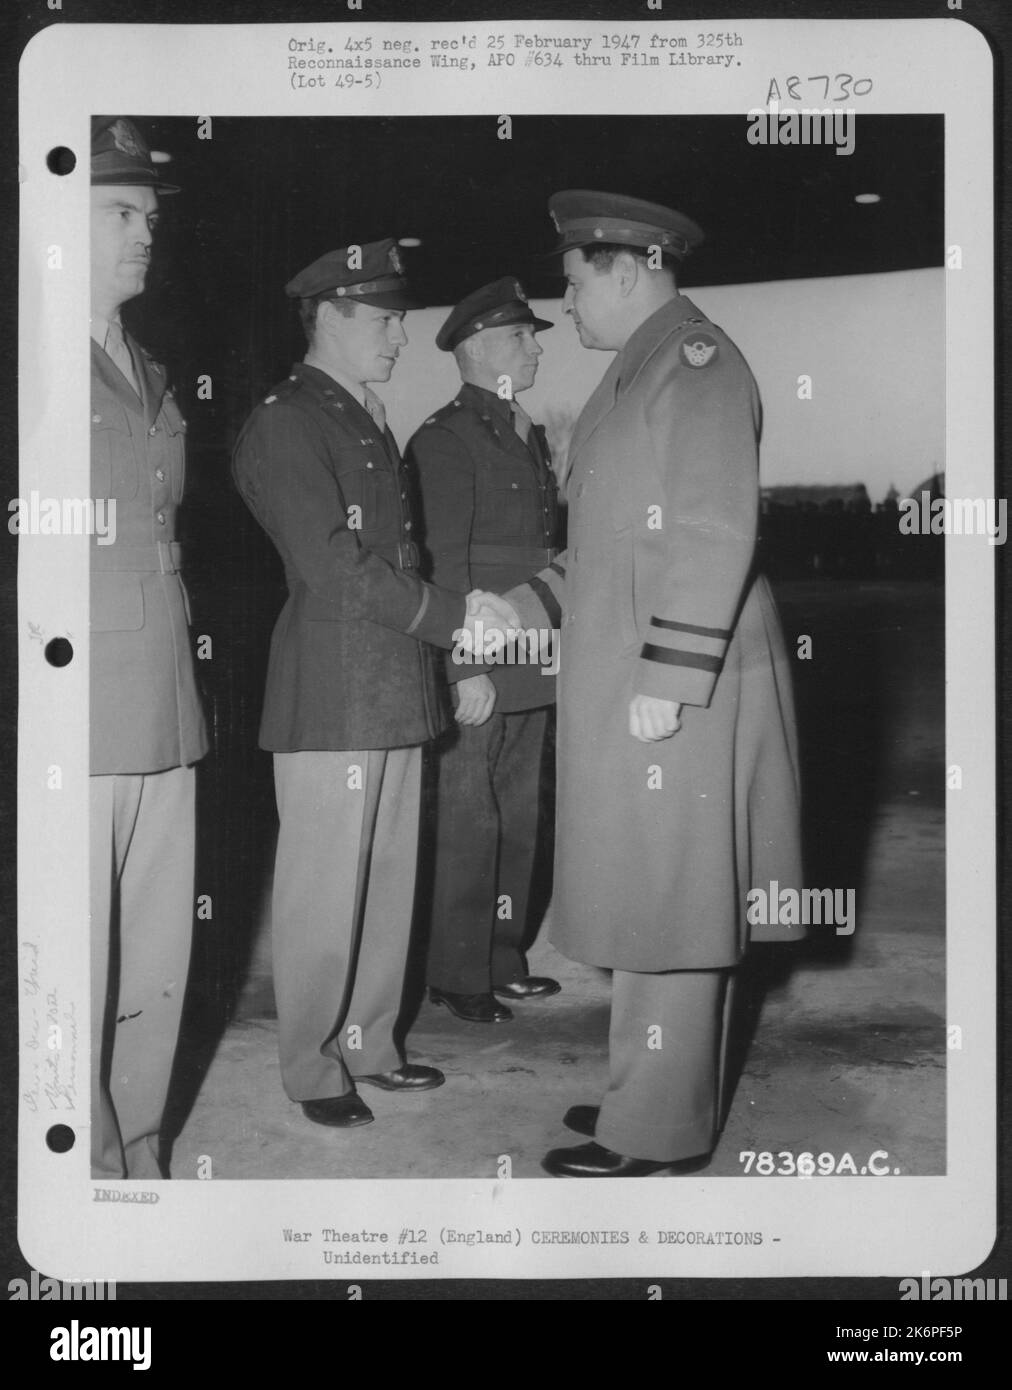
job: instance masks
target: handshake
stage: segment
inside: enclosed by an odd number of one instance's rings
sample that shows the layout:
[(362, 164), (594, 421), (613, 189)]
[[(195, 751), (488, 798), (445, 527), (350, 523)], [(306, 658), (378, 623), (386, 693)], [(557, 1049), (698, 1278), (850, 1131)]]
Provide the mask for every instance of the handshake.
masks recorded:
[(467, 595), (466, 615), (463, 627), (454, 633), (454, 639), (463, 650), (471, 654), (476, 661), (493, 659), (503, 651), (508, 642), (511, 630), (514, 635), (521, 630), (521, 620), (512, 605), (502, 596), (476, 589)]

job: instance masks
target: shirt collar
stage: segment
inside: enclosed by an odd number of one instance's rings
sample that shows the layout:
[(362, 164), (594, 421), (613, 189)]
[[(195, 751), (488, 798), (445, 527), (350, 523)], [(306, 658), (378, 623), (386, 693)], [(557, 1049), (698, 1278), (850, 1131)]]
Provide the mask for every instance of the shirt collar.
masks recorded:
[(111, 320), (98, 315), (93, 315), (90, 319), (90, 336), (98, 345), (104, 349), (109, 328), (113, 322), (123, 331), (120, 317), (117, 313)]
[(488, 389), (471, 382), (464, 382), (462, 386), (461, 394), (472, 392), (477, 395), (479, 403), (493, 411), (506, 420), (512, 420), (511, 400), (501, 398), (497, 392)]

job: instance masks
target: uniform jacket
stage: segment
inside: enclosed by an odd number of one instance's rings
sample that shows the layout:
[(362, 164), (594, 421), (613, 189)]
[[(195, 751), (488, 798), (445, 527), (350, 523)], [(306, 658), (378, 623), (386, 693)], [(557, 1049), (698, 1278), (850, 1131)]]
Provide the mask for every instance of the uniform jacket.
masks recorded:
[(176, 511), (183, 495), (185, 423), (166, 383), (164, 371), (126, 334), (142, 395), (140, 399), (106, 352), (91, 342), (91, 496), (115, 501), (116, 537), (114, 544), (91, 543), (90, 644), (90, 737), (92, 774), (149, 773), (194, 763), (208, 751), (207, 731), (196, 684), (189, 632), (189, 601), (178, 569), (181, 552), (175, 537)]
[[(410, 441), (407, 458), (417, 476), (422, 505), (425, 547), (434, 583), (466, 592), (476, 587), (502, 593), (554, 558), (558, 524), (558, 493), (543, 428), (535, 425), (528, 445), (516, 433), (509, 403), (491, 392), (465, 382), (456, 398), (426, 421)], [(452, 683), (484, 670), (497, 687), (496, 711), (507, 712), (539, 707), (554, 701), (554, 677), (542, 673), (540, 662), (480, 666), (457, 663), (446, 656), (447, 679)], [(522, 647), (525, 658), (531, 649)]]
[[(734, 344), (688, 300), (679, 295), (640, 326), (611, 365), (574, 426), (568, 487), (570, 544), (564, 557), (511, 595), (526, 622), (563, 617), (559, 682), (558, 773), (559, 795), (553, 941), (567, 956), (601, 966), (644, 972), (733, 966), (747, 943), (746, 896), (751, 887), (800, 887), (798, 758), (788, 659), (772, 597), (753, 569), (758, 505), (759, 398), (752, 375)], [(682, 702), (681, 729), (664, 742), (641, 743), (628, 732), (628, 704), (636, 693)], [(799, 937), (800, 927), (752, 930), (768, 939)]]
[(371, 749), (421, 744), (442, 731), (450, 717), (436, 677), (438, 656), (426, 643), (450, 648), (465, 613), (464, 597), (426, 584), (419, 576), (410, 480), (390, 430), (381, 434), (368, 410), (324, 372), (300, 362), (252, 413), (235, 445), (233, 471), (239, 490), (278, 550), (285, 567), (288, 597), (273, 630), (260, 735), (261, 746), (272, 751)]

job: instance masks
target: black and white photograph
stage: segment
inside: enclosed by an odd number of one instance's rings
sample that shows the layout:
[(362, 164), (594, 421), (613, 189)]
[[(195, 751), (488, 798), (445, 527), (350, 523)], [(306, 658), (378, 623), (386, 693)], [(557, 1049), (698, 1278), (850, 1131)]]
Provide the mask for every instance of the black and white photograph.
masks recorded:
[[(160, 39), (124, 28), (136, 70), (114, 83), (103, 60), (76, 74), (65, 117), (28, 127), (53, 30), (23, 57), (23, 190), (21, 478), (9, 528), (20, 546), (20, 1147), (46, 1151), (22, 1196), (22, 1249), (62, 1279), (395, 1279), (923, 1275), (936, 1257), (979, 1264), (994, 1240), (994, 564), (1008, 536), (988, 424), (992, 407), (990, 143), (967, 155), (985, 99), (981, 37), (954, 20), (955, 41), (919, 29), (925, 75), (947, 54), (975, 77), (938, 94), (903, 70), (901, 23), (841, 26), (833, 64), (815, 21), (783, 33), (756, 20), (704, 24), (648, 11), (613, 22), (306, 23), (237, 28), (213, 61), (171, 25)], [(66, 883), (43, 900), (31, 865), (58, 845)], [(145, 86), (156, 50), (195, 61)], [(38, 160), (58, 190), (33, 199)], [(56, 923), (68, 913), (82, 926), (64, 948)]]
[[(856, 147), (748, 145), (739, 118), (528, 118), (501, 142), (484, 118), (217, 120), (203, 142), (195, 119), (146, 121), (96, 119), (98, 178), (95, 200), (142, 292), (108, 309), (171, 381), (206, 384), (174, 393), (142, 443), (155, 485), (139, 487), (131, 401), (96, 341), (92, 466), (107, 470), (94, 495), (118, 495), (116, 543), (93, 542), (102, 581), (92, 586), (92, 786), (115, 797), (119, 773), (196, 778), (196, 872), (174, 862), (158, 824), (132, 884), (143, 816), (124, 807), (129, 850), (112, 846), (123, 944), (131, 900), (162, 949), (180, 878), (179, 962), (136, 950), (139, 978), (108, 987), (110, 1071), (122, 1131), (113, 1156), (94, 1151), (95, 1176), (150, 1177), (155, 1138), (174, 1177), (197, 1179), (202, 1162), (224, 1177), (483, 1177), (506, 1155), (516, 1176), (541, 1176), (543, 1162), (644, 1174), (668, 1161), (742, 1177), (739, 1152), (788, 1151), (944, 1174), (944, 537), (903, 533), (901, 499), (944, 498), (943, 121), (930, 117), (864, 118)], [(511, 595), (523, 628), (558, 633), (559, 656), (521, 642), (478, 673), (454, 649), (472, 591)], [(132, 539), (130, 505), (144, 534), (181, 546), (180, 578), (122, 569), (116, 551)], [(166, 1128), (144, 1057), (150, 1027), (167, 1084), (177, 1035), (179, 1064)], [(677, 728), (631, 730), (631, 702), (678, 703)], [(628, 372), (659, 371), (619, 414), (622, 350), (639, 330)], [(185, 414), (186, 490), (148, 445), (179, 440)], [(167, 978), (184, 978), (192, 940), (195, 958), (186, 1022), (180, 989), (156, 1012)], [(341, 169), (360, 197), (342, 207), (320, 169)], [(185, 817), (171, 800), (165, 812), (178, 851)], [(111, 857), (94, 809), (93, 854)]]

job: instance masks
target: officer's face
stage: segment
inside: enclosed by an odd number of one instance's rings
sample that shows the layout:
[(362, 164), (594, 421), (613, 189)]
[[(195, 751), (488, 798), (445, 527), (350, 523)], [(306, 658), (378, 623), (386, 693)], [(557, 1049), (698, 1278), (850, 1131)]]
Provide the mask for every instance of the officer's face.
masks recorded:
[(509, 377), (513, 394), (530, 388), (534, 383), (542, 350), (537, 342), (534, 331), (529, 324), (513, 324), (484, 329), (476, 336), (480, 341), (483, 353), (483, 363), (488, 373), (498, 381), (503, 377)]
[(355, 382), (384, 382), (390, 379), (400, 348), (409, 341), (403, 325), (404, 311), (356, 303), (353, 316), (345, 317), (336, 311), (330, 315), (331, 344), (335, 357), (335, 364)]
[(623, 300), (614, 273), (615, 265), (600, 271), (584, 259), (580, 248), (566, 252), (562, 262), (567, 283), (562, 310), (572, 316), (582, 345), (588, 348), (603, 349), (614, 349), (623, 345), (619, 316)]
[(153, 231), (157, 218), (158, 198), (149, 187), (109, 186), (91, 188), (91, 291), (93, 308), (105, 316), (111, 315), (120, 305), (143, 291), (149, 265)]

